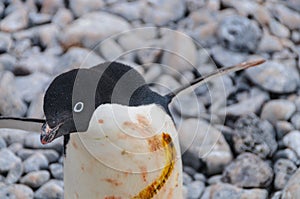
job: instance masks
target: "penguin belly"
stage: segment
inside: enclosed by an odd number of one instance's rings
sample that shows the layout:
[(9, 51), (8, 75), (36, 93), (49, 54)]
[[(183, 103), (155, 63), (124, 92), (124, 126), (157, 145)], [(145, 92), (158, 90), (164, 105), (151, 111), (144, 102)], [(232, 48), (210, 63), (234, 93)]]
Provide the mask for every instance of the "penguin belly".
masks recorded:
[(132, 198), (151, 199), (182, 199), (182, 169), (181, 156), (177, 131), (171, 118), (158, 106), (153, 104), (144, 106), (132, 107), (115, 104), (105, 104), (98, 107), (93, 114), (87, 132), (70, 133), (70, 139), (66, 149), (66, 156), (64, 160), (64, 181), (65, 199), (128, 199)]

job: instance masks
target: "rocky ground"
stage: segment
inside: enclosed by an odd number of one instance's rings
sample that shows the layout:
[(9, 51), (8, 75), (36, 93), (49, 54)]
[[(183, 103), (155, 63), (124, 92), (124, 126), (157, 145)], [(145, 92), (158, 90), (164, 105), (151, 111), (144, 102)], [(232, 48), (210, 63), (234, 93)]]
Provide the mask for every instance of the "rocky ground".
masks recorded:
[[(43, 117), (42, 105), (43, 93), (51, 81), (56, 75), (75, 67), (90, 67), (104, 61), (117, 59), (136, 67), (159, 93), (166, 93), (168, 89), (174, 89), (198, 76), (206, 74), (218, 68), (229, 66), (253, 58), (262, 57), (268, 60), (263, 66), (225, 76), (196, 89), (193, 95), (184, 96), (172, 105), (174, 118), (177, 124), (183, 150), (185, 199), (222, 199), (228, 198), (267, 199), (293, 199), (300, 198), (300, 88), (299, 66), (300, 42), (300, 2), (296, 0), (244, 0), (240, 1), (228, 0), (147, 0), (143, 1), (127, 0), (1, 0), (0, 8), (0, 115)], [(0, 198), (37, 199), (63, 198), (63, 175), (62, 140), (60, 139), (49, 145), (41, 146), (38, 133), (0, 129)]]

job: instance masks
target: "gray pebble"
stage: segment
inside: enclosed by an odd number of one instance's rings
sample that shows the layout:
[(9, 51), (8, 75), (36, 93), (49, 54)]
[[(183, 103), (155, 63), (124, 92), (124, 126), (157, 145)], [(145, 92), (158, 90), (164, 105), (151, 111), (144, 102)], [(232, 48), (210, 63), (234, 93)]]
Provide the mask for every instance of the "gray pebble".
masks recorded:
[(281, 140), (286, 134), (293, 130), (295, 130), (294, 126), (289, 122), (287, 121), (277, 121), (275, 125), (276, 131), (277, 139)]
[(270, 25), (269, 23), (271, 33), (278, 37), (287, 38), (290, 36), (290, 32), (289, 29), (274, 19), (270, 21)]
[(15, 184), (6, 186), (1, 187), (0, 185), (0, 198), (3, 199), (33, 199), (34, 195), (33, 190), (27, 186), (26, 185), (18, 184)]
[(21, 161), (16, 161), (18, 162), (15, 162), (11, 169), (9, 171), (6, 177), (5, 182), (5, 183), (10, 184), (15, 183), (19, 180), (23, 173), (23, 166)]
[(18, 151), (23, 150), (23, 145), (20, 143), (11, 143), (13, 144), (9, 145), (8, 149), (12, 151), (13, 153), (17, 154)]
[(14, 32), (22, 29), (27, 27), (28, 25), (28, 11), (23, 7), (18, 7), (20, 8), (15, 10), (0, 21), (0, 30), (7, 32)]
[(10, 145), (14, 143), (21, 143), (23, 145), (25, 137), (29, 134), (29, 132), (21, 130), (9, 129), (0, 129), (0, 137), (1, 137), (6, 141), (7, 145)]
[(291, 176), (296, 172), (297, 168), (295, 164), (290, 160), (284, 159), (281, 159), (277, 160), (274, 166), (274, 170), (275, 176), (274, 183), (275, 189), (279, 190), (283, 189), (286, 185)]
[(203, 103), (199, 100), (195, 94), (196, 93), (190, 93), (192, 94), (179, 96), (176, 100), (176, 102), (174, 99), (174, 106), (178, 113), (182, 116), (187, 118), (194, 117), (199, 117), (205, 113), (206, 111), (206, 110)]
[(6, 70), (13, 71), (16, 63), (16, 58), (13, 56), (9, 54), (5, 53), (3, 54), (1, 54), (0, 57), (0, 66), (4, 68)]
[(293, 131), (284, 136), (283, 141), (284, 145), (289, 148), (295, 151), (299, 158), (300, 156), (300, 131), (294, 130), (296, 131)]
[(279, 20), (279, 21), (290, 29), (292, 30), (297, 29), (299, 28), (300, 20), (300, 16), (299, 12), (294, 11), (281, 4), (278, 4), (271, 7), (271, 11)]
[(138, 20), (142, 17), (143, 11), (143, 10), (145, 7), (145, 2), (138, 1), (135, 1), (131, 2), (122, 2), (115, 4), (113, 4), (109, 10), (114, 13), (119, 15), (125, 18), (129, 21)]
[(194, 181), (199, 181), (206, 182), (206, 178), (204, 174), (200, 173), (197, 173), (192, 177), (196, 180)]
[(40, 153), (36, 153), (32, 155), (23, 162), (24, 170), (25, 174), (26, 173), (33, 171), (37, 171), (41, 169), (45, 169), (48, 168), (48, 161), (46, 157), (42, 154)]
[(291, 160), (293, 163), (299, 166), (300, 164), (300, 160), (297, 155), (294, 151), (288, 148), (286, 149), (285, 149), (277, 151), (273, 157), (274, 160), (285, 159)]
[(277, 143), (275, 137), (275, 132), (273, 126), (267, 121), (263, 121), (259, 119), (256, 115), (252, 114), (247, 116), (241, 117), (235, 124), (235, 128), (233, 136), (234, 147), (237, 153), (251, 152), (257, 155), (262, 158), (271, 157), (277, 148)]
[[(68, 48), (68, 47), (76, 45), (80, 45), (85, 47), (89, 47), (93, 48), (98, 42), (116, 33), (119, 33), (128, 30), (130, 27), (129, 23), (122, 18), (105, 12), (91, 12), (84, 15), (70, 24), (65, 27), (60, 39), (64, 47)], [(82, 38), (86, 38), (83, 40)]]
[(294, 103), (288, 100), (282, 99), (278, 99), (276, 100), (272, 100), (266, 103), (263, 108), (261, 114), (261, 118), (269, 121), (274, 124), (279, 120), (288, 120), (293, 114), (296, 111), (296, 107)]
[(207, 181), (207, 183), (211, 185), (214, 184), (220, 183), (222, 180), (222, 175), (213, 175), (215, 176), (211, 176)]
[(0, 101), (0, 114), (8, 116), (22, 116), (26, 113), (27, 108), (25, 104), (22, 100), (20, 95), (16, 92), (14, 81), (14, 77), (12, 73), (10, 72), (3, 72), (2, 74), (1, 72), (0, 83), (0, 94), (1, 92)]
[(151, 1), (145, 7), (143, 12), (142, 19), (147, 23), (156, 24), (154, 25), (162, 26), (179, 19), (184, 15), (185, 11), (185, 4), (183, 1), (179, 0), (162, 0), (160, 1)]
[(294, 199), (299, 198), (300, 188), (299, 180), (300, 178), (300, 168), (298, 168), (296, 172), (294, 174), (290, 179), (287, 184), (283, 190), (281, 199)]
[(59, 185), (60, 184), (53, 180), (51, 180), (45, 184), (36, 191), (34, 196), (35, 198), (36, 199), (63, 199), (64, 194), (63, 193), (63, 187)]
[(200, 198), (200, 197), (204, 191), (205, 187), (205, 184), (203, 182), (199, 181), (193, 181), (193, 182), (187, 185), (188, 193), (188, 197), (186, 198), (191, 199), (196, 199)]
[(183, 171), (188, 174), (188, 175), (193, 176), (196, 174), (196, 170), (193, 168), (189, 166), (183, 166)]
[(9, 51), (13, 44), (12, 38), (11, 38), (10, 34), (6, 33), (0, 32), (0, 53), (4, 53)]
[(267, 31), (264, 31), (264, 33), (262, 37), (258, 46), (258, 47), (257, 51), (261, 53), (272, 53), (276, 51), (281, 51), (283, 50), (283, 46), (279, 38), (269, 34)]
[(245, 53), (232, 51), (225, 48), (221, 46), (218, 45), (211, 48), (211, 54), (214, 61), (218, 64), (224, 67), (228, 67), (242, 62), (246, 60), (247, 58), (247, 54)]
[(59, 180), (63, 180), (63, 168), (62, 164), (57, 163), (53, 163), (55, 164), (52, 164), (49, 166), (51, 173), (54, 178)]
[(245, 71), (250, 80), (268, 91), (278, 93), (286, 93), (295, 91), (299, 85), (300, 78), (296, 68), (294, 66), (290, 65), (285, 65), (279, 62), (275, 61), (269, 61), (265, 63), (258, 67), (251, 68)]
[(21, 95), (22, 99), (28, 102), (30, 102), (35, 99), (38, 95), (39, 93), (44, 92), (44, 91), (49, 84), (50, 80), (50, 77), (43, 73), (38, 72), (31, 74), (32, 75), (17, 77), (15, 78), (16, 88), (17, 92)]
[(8, 147), (7, 146), (7, 145), (5, 141), (1, 136), (0, 139), (0, 149)]
[(41, 2), (41, 12), (44, 13), (51, 14), (51, 15), (55, 14), (60, 7), (64, 7), (64, 3), (63, 0), (44, 0), (42, 1)]
[(219, 40), (221, 41), (222, 45), (229, 49), (234, 51), (253, 52), (256, 48), (259, 40), (261, 36), (261, 31), (258, 26), (254, 21), (248, 19), (248, 18), (240, 16), (229, 16), (231, 17), (227, 17), (220, 23), (218, 33)]
[(300, 112), (298, 112), (291, 117), (291, 122), (297, 130), (300, 130)]
[(278, 191), (274, 193), (270, 199), (281, 199), (282, 193), (282, 191)]
[(43, 170), (41, 171), (34, 171), (27, 174), (23, 177), (21, 178), (20, 182), (23, 184), (30, 186), (32, 188), (38, 188), (44, 184), (50, 179), (50, 175), (48, 171)]
[(68, 9), (64, 8), (60, 8), (53, 17), (52, 19), (52, 23), (53, 23), (60, 27), (61, 28), (63, 28), (73, 21), (73, 17), (72, 12)]
[(21, 161), (19, 157), (18, 157), (12, 152), (8, 149), (6, 148), (4, 148), (0, 150), (0, 173), (6, 172), (12, 169), (16, 163)]
[(187, 185), (191, 183), (193, 180), (191, 176), (185, 172), (183, 172), (182, 176), (183, 180), (183, 184)]
[(249, 153), (244, 153), (240, 155), (232, 162), (232, 163), (227, 166), (223, 172), (223, 181), (226, 182), (236, 185), (236, 186), (248, 188), (255, 187), (259, 188), (260, 187), (267, 187), (271, 184), (273, 177), (273, 171), (271, 167), (265, 162), (257, 156), (253, 154)]
[(29, 18), (30, 22), (34, 25), (38, 25), (46, 23), (49, 23), (50, 22), (52, 17), (51, 16), (51, 15), (43, 13), (40, 13), (33, 12), (29, 13)]
[(221, 132), (214, 128), (210, 124), (203, 120), (195, 119), (189, 118), (191, 119), (184, 120), (179, 130), (179, 134), (181, 147), (182, 151), (188, 150), (196, 157), (201, 158), (206, 165), (208, 175), (209, 174), (215, 174), (221, 172), (226, 165), (232, 160), (232, 154), (228, 144), (227, 143)]
[(139, 61), (143, 64), (148, 64), (157, 63), (157, 61), (162, 53), (162, 49), (152, 48), (148, 48), (150, 49), (142, 49), (137, 51), (137, 57)]
[(210, 186), (206, 188), (204, 193), (201, 198), (202, 199), (239, 199), (243, 198), (252, 199), (266, 199), (268, 198), (268, 194), (267, 190), (263, 189), (242, 189), (235, 186), (229, 184), (219, 183)]
[(104, 61), (100, 56), (90, 50), (85, 48), (74, 47), (70, 48), (69, 48), (67, 52), (61, 57), (58, 64), (55, 69), (55, 73), (60, 73), (75, 68), (89, 68), (94, 66)]
[(90, 0), (72, 0), (74, 1), (70, 1), (70, 8), (73, 13), (74, 13), (75, 17), (78, 17), (84, 14), (89, 13), (93, 11), (100, 10), (104, 5), (104, 4), (103, 0), (96, 0), (98, 1)]

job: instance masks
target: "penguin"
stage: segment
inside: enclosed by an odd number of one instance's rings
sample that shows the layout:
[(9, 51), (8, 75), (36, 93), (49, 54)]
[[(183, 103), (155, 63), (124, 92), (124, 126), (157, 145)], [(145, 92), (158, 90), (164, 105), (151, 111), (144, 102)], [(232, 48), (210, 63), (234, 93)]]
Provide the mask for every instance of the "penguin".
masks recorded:
[(142, 76), (132, 67), (116, 62), (106, 62), (88, 69), (74, 69), (58, 76), (52, 81), (45, 94), (43, 108), (46, 119), (22, 118), (4, 117), (0, 119), (0, 128), (18, 128), (26, 130), (35, 126), (41, 126), (41, 143), (46, 144), (63, 135), (65, 148), (64, 167), (65, 199), (77, 198), (104, 199), (117, 198), (182, 198), (182, 165), (178, 134), (169, 109), (169, 105), (176, 96), (183, 94), (218, 76), (262, 64), (265, 60), (260, 59), (254, 61), (244, 62), (237, 65), (218, 70), (204, 77), (198, 78), (164, 96), (152, 91)]

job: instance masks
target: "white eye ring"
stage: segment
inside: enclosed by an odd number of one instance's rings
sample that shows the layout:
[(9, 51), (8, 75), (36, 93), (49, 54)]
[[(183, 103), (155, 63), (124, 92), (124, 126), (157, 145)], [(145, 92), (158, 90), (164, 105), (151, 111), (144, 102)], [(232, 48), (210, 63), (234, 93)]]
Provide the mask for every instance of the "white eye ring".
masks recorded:
[(82, 102), (77, 102), (74, 107), (73, 109), (75, 113), (76, 111), (77, 113), (82, 111), (84, 107), (84, 103)]

